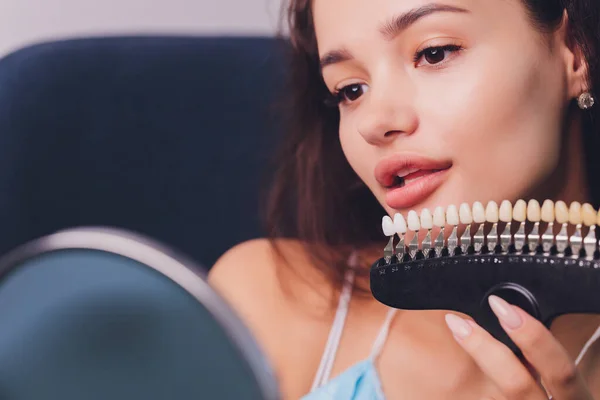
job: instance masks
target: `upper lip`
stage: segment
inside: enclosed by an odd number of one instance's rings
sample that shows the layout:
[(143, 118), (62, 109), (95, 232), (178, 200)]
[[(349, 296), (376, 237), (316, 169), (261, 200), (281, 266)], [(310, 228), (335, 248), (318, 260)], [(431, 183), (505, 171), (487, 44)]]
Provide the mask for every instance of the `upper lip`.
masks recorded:
[(414, 172), (421, 170), (444, 170), (449, 168), (453, 165), (450, 161), (438, 160), (412, 154), (395, 154), (382, 160), (376, 165), (375, 172), (375, 178), (382, 186), (387, 188), (392, 186), (397, 176), (403, 177)]

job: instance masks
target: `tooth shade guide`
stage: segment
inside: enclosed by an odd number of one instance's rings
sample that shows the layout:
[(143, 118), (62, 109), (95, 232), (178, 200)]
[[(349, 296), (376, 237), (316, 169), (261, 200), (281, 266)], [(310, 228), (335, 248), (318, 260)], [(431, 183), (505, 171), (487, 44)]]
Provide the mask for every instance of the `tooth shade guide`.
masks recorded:
[[(459, 207), (449, 205), (446, 209), (447, 216), (443, 229), (444, 234), (440, 235), (441, 229), (435, 220), (435, 211), (440, 214), (441, 207), (436, 208), (433, 213), (421, 210), (420, 215), (413, 211), (409, 212), (412, 216), (411, 228), (404, 238), (406, 247), (397, 246), (395, 252), (400, 258), (409, 259), (442, 257), (449, 252), (453, 254), (481, 254), (498, 253), (532, 255), (539, 253), (573, 258), (594, 259), (598, 256), (597, 224), (592, 224), (592, 214), (597, 212), (589, 205), (568, 205), (558, 202), (558, 214), (562, 212), (561, 221), (565, 221), (565, 211), (581, 210), (581, 215), (569, 215), (569, 219), (561, 225), (557, 221), (547, 222), (547, 212), (544, 219), (538, 204), (531, 200), (525, 210), (525, 202), (521, 201), (519, 206), (512, 207), (512, 220), (495, 223), (481, 222), (482, 204), (477, 202), (477, 217), (463, 204)], [(496, 220), (494, 215), (486, 216), (487, 222)], [(403, 249), (409, 252), (410, 257), (402, 257)], [(526, 210), (528, 217), (522, 220)], [(534, 203), (534, 212), (529, 206)], [(587, 215), (584, 222), (584, 208)], [(572, 222), (579, 222), (575, 226)], [(504, 235), (497, 235), (500, 231)]]

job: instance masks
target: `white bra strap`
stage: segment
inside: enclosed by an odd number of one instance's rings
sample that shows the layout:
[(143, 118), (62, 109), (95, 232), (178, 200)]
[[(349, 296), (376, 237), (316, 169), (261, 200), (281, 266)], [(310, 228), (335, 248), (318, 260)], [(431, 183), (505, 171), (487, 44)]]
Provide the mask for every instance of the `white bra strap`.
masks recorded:
[(387, 314), (386, 318), (378, 335), (373, 345), (369, 359), (373, 360), (377, 359), (383, 348), (388, 337), (391, 324), (396, 313), (398, 309), (390, 309)]
[(346, 272), (344, 285), (340, 297), (338, 306), (321, 361), (311, 388), (311, 392), (328, 382), (339, 345), (344, 327), (351, 297), (354, 280), (354, 270), (350, 269)]
[(588, 350), (600, 337), (600, 327), (598, 327), (594, 334), (592, 336), (586, 343), (580, 353), (575, 362), (577, 366), (578, 365)]

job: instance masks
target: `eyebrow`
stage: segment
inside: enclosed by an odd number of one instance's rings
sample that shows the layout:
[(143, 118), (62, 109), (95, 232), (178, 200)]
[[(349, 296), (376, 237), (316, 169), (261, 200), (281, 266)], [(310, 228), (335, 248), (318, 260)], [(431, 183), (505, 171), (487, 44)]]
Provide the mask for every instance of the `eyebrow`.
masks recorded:
[(382, 25), (383, 26), (379, 29), (382, 34), (387, 40), (391, 40), (399, 34), (421, 19), (432, 14), (444, 12), (461, 13), (470, 13), (466, 9), (455, 6), (447, 5), (436, 3), (432, 3), (421, 7), (410, 10), (394, 17), (390, 20)]
[[(392, 40), (402, 32), (421, 19), (432, 14), (442, 12), (465, 13), (470, 13), (466, 9), (454, 6), (436, 3), (432, 3), (405, 12), (392, 18), (381, 26), (379, 30), (386, 40)], [(327, 66), (350, 60), (353, 58), (350, 52), (344, 49), (329, 51), (321, 57), (320, 62), (321, 70)]]

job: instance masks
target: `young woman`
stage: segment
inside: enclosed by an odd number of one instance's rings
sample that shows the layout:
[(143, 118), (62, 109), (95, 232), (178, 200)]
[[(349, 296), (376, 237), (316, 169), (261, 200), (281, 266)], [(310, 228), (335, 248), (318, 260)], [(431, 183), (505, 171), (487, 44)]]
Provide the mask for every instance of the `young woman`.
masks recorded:
[(210, 281), (239, 312), (259, 340), (277, 372), (285, 399), (487, 399), (534, 400), (552, 398), (559, 400), (600, 399), (600, 352), (591, 340), (600, 323), (596, 316), (574, 315), (560, 318), (549, 331), (522, 311), (496, 298), (489, 301), (514, 342), (521, 348), (528, 362), (525, 366), (510, 351), (465, 317), (456, 313), (391, 310), (375, 301), (368, 292), (368, 267), (381, 256), (386, 241), (381, 232), (381, 216), (465, 203), (525, 199), (574, 201), (598, 204), (600, 195), (595, 154), (600, 133), (600, 111), (593, 98), (600, 86), (600, 1), (589, 0), (291, 0), (288, 10), (292, 45), (292, 88), (285, 93), (292, 101), (292, 113), (268, 207), (272, 238), (244, 243), (227, 252), (212, 269)]

